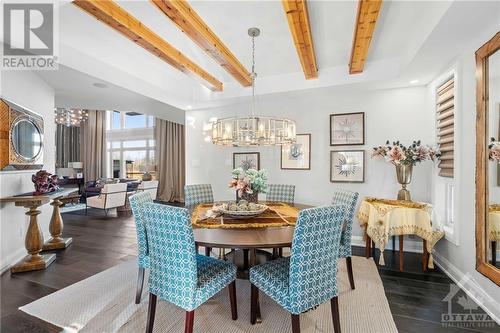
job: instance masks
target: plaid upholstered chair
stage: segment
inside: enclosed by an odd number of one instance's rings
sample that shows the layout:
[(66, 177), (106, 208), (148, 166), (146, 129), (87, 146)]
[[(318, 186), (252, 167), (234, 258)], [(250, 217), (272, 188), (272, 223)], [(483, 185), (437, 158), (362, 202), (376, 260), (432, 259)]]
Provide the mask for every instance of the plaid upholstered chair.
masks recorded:
[(140, 303), (142, 293), (145, 269), (149, 269), (150, 265), (146, 232), (142, 209), (143, 204), (153, 202), (150, 192), (139, 192), (129, 198), (129, 200), (135, 222), (138, 246), (138, 264), (139, 268), (135, 302), (136, 304)]
[(266, 195), (266, 201), (275, 202), (283, 202), (293, 204), (294, 202), (295, 185), (273, 184), (269, 184)]
[(211, 184), (198, 184), (194, 185), (185, 185), (184, 189), (185, 195), (185, 206), (190, 207), (188, 206), (193, 206), (197, 204), (206, 203), (211, 203), (214, 201), (212, 189)]
[(150, 263), (149, 288), (149, 305), (146, 332), (152, 333), (153, 329), (157, 297), (182, 308), (186, 311), (185, 333), (193, 332), (194, 310), (225, 287), (229, 285), (232, 319), (237, 320), (236, 289), (235, 291), (236, 266), (231, 263), (196, 254), (193, 230), (187, 209), (152, 203), (147, 203), (142, 206), (146, 226)]
[(340, 321), (337, 294), (337, 267), (342, 229), (342, 224), (345, 218), (346, 207), (342, 205), (336, 205), (307, 209), (300, 211), (294, 233), (290, 257), (282, 258), (250, 268), (251, 296), (251, 324), (256, 322), (257, 305), (259, 289), (291, 313), (293, 333), (300, 333), (300, 314), (330, 299), (334, 329), (336, 333), (340, 333)]
[(346, 219), (343, 228), (341, 237), (339, 257), (342, 258), (346, 258), (346, 262), (348, 275), (350, 283), (351, 289), (355, 289), (351, 258), (352, 254), (351, 243), (352, 233), (352, 229), (354, 218), (355, 211), (359, 194), (360, 193), (344, 190), (338, 190), (334, 192), (332, 203), (333, 205), (338, 204), (347, 206)]

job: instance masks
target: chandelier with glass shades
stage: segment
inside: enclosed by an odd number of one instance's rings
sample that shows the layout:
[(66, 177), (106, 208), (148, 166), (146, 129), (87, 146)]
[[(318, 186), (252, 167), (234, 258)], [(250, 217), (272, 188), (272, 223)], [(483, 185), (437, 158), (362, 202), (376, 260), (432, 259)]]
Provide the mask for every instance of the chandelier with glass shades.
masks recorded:
[(80, 109), (76, 109), (54, 108), (55, 116), (55, 123), (60, 125), (64, 125), (68, 127), (74, 126), (78, 127), (79, 126), (88, 119), (88, 111)]
[(255, 37), (259, 36), (260, 32), (259, 28), (251, 28), (247, 30), (252, 40), (252, 70), (251, 74), (252, 80), (252, 114), (245, 117), (234, 117), (219, 119), (212, 123), (212, 143), (217, 145), (230, 146), (255, 146), (278, 145), (288, 144), (296, 142), (296, 125), (295, 121), (288, 119), (269, 116), (255, 116), (255, 83), (257, 75), (255, 71)]

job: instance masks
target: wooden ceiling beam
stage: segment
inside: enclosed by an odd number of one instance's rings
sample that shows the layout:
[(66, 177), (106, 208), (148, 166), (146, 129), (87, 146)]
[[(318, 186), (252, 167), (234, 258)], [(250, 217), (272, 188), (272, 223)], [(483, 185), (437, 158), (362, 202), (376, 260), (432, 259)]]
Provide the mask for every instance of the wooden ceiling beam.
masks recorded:
[(306, 79), (314, 79), (318, 77), (318, 72), (312, 36), (309, 20), (306, 0), (282, 0), (282, 2), (287, 18), (289, 26), (294, 42)]
[(218, 63), (243, 86), (251, 86), (252, 82), (251, 76), (249, 72), (229, 49), (185, 0), (150, 0), (155, 5), (168, 17), (193, 41)]
[(373, 36), (377, 21), (383, 1), (381, 0), (359, 0), (356, 22), (349, 66), (349, 73), (354, 74), (363, 73), (365, 62), (367, 58), (371, 41)]
[(74, 0), (73, 3), (88, 13), (124, 35), (126, 37), (171, 65), (175, 68), (198, 80), (210, 89), (214, 91), (222, 91), (223, 87), (222, 83), (203, 69), (194, 63), (182, 53), (151, 30), (113, 1), (109, 0)]

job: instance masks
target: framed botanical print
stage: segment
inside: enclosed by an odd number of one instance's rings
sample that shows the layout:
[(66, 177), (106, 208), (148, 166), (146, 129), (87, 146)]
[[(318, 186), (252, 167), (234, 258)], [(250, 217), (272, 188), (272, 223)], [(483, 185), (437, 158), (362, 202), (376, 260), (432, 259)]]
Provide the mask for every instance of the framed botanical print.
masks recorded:
[(330, 176), (330, 182), (355, 182), (360, 183), (364, 182), (365, 156), (364, 150), (354, 150), (350, 151), (331, 151)]
[(364, 112), (359, 112), (355, 113), (330, 114), (330, 146), (360, 145), (364, 145), (365, 128), (364, 127)]
[(296, 143), (292, 144), (282, 145), (281, 150), (281, 169), (288, 170), (310, 170), (311, 150), (311, 134), (296, 134)]
[(253, 169), (260, 170), (260, 153), (258, 152), (242, 152), (240, 153), (233, 153), (233, 169), (240, 167), (244, 170)]

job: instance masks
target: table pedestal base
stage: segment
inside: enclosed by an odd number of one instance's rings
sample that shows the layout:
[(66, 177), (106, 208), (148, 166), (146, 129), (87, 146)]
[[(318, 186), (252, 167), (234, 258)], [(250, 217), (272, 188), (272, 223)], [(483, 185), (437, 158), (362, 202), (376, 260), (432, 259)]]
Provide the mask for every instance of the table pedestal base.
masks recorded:
[[(226, 254), (227, 261), (231, 262), (237, 266), (237, 278), (242, 279), (249, 280), (249, 267), (254, 266), (249, 264), (249, 250), (241, 250), (237, 249), (239, 250), (234, 250)], [(260, 250), (256, 250), (256, 255), (255, 264), (261, 264), (271, 260), (272, 258), (272, 254), (266, 251)]]
[(70, 238), (60, 238), (56, 239), (52, 238), (48, 241), (44, 243), (43, 247), (43, 251), (58, 250), (67, 248), (72, 242), (74, 238), (68, 237)]
[(46, 269), (51, 263), (55, 261), (57, 255), (53, 254), (46, 254), (42, 255), (34, 256), (29, 255), (19, 262), (10, 268), (11, 273), (16, 273), (29, 271)]

